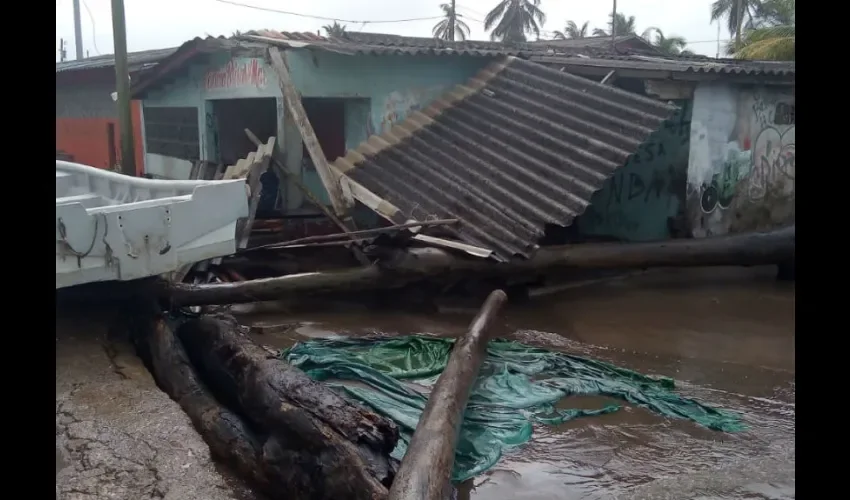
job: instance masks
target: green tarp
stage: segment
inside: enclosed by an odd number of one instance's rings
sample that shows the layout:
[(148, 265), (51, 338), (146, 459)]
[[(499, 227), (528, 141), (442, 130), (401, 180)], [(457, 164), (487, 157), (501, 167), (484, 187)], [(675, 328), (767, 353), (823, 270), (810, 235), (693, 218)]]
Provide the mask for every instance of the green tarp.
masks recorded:
[[(617, 411), (620, 406), (613, 404), (593, 410), (555, 408), (557, 403), (569, 395), (605, 396), (633, 404), (667, 417), (686, 419), (711, 429), (730, 432), (744, 428), (738, 417), (675, 394), (673, 380), (666, 378), (656, 379), (606, 363), (568, 354), (552, 352), (510, 341), (494, 340), (488, 344), (488, 352), (466, 410), (456, 451), (453, 481), (460, 482), (479, 474), (496, 464), (505, 449), (527, 442), (531, 437), (533, 423), (555, 425), (579, 417), (597, 415)], [(401, 439), (393, 455), (401, 459), (427, 400), (427, 391), (435, 383), (447, 362), (454, 340), (421, 336), (408, 336), (395, 338), (366, 338), (320, 339), (299, 343), (280, 354), (285, 360), (303, 370), (314, 379), (328, 381), (369, 407), (396, 422), (401, 430)]]

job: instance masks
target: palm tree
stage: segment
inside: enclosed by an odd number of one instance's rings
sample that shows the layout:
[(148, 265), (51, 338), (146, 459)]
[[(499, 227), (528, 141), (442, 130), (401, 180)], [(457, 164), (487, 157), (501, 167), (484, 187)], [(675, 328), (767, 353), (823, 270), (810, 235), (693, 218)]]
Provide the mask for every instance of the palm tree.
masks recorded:
[(492, 29), (490, 36), (491, 40), (507, 42), (526, 42), (526, 33), (530, 32), (539, 37), (541, 27), (545, 24), (546, 18), (545, 13), (539, 8), (540, 0), (500, 0), (496, 7), (488, 13), (484, 20), (485, 30), (489, 31)]
[(760, 60), (795, 61), (795, 0), (767, 0), (761, 5), (760, 16), (755, 26), (743, 32), (740, 46), (732, 42), (726, 50), (737, 58)]
[[(635, 16), (626, 17), (623, 13), (617, 13), (614, 21), (616, 29), (616, 33), (618, 36), (625, 35), (632, 35), (636, 34), (636, 21)], [(593, 31), (593, 36), (611, 36), (610, 28), (612, 24), (610, 21), (608, 24), (609, 28), (607, 31), (596, 27)]]
[(725, 18), (727, 22), (729, 33), (734, 36), (739, 25), (739, 12), (737, 8), (740, 1), (740, 13), (742, 14), (740, 22), (742, 29), (754, 27), (752, 22), (756, 19), (761, 7), (763, 0), (715, 0), (711, 7), (711, 22), (718, 21)]
[[(669, 37), (665, 36), (662, 30), (656, 27), (651, 27), (643, 32), (642, 37), (660, 52), (666, 55), (689, 55), (693, 53), (684, 49), (687, 45), (687, 40), (683, 37), (674, 35)], [(653, 33), (655, 36), (653, 39)]]
[(325, 29), (327, 37), (343, 38), (346, 34), (346, 25), (341, 25), (336, 21), (331, 25), (327, 25), (323, 26), (324, 31)]
[(589, 26), (587, 21), (579, 28), (574, 21), (568, 21), (565, 27), (564, 31), (554, 31), (554, 39), (582, 39), (588, 37)]
[(460, 19), (461, 15), (456, 13), (453, 5), (445, 4), (441, 4), (440, 7), (445, 14), (445, 18), (439, 21), (432, 29), (432, 33), (435, 38), (451, 41), (459, 40), (463, 42), (470, 33), (470, 29), (466, 23)]

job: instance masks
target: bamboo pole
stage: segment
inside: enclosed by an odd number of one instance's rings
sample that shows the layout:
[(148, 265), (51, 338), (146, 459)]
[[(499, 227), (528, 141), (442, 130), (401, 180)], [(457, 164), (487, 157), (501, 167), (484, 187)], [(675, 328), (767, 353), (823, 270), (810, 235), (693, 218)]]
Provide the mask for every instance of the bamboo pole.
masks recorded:
[(450, 498), (451, 489), (450, 478), (454, 462), (456, 442), (468, 399), (484, 358), (493, 323), (508, 297), (502, 290), (496, 290), (491, 293), (470, 325), (468, 333), (458, 340), (454, 346), (446, 366), (432, 391), (389, 492), (388, 500), (442, 500)]

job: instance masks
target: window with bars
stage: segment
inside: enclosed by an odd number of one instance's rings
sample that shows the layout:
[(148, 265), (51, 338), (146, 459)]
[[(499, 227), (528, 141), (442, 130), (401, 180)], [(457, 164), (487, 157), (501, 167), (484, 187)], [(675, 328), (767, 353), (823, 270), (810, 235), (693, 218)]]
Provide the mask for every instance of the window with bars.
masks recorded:
[(161, 155), (193, 161), (200, 159), (200, 147), (198, 121), (198, 107), (144, 107), (145, 140), (147, 153)]
[(777, 125), (795, 125), (795, 104), (781, 103), (777, 103), (774, 116), (774, 123)]

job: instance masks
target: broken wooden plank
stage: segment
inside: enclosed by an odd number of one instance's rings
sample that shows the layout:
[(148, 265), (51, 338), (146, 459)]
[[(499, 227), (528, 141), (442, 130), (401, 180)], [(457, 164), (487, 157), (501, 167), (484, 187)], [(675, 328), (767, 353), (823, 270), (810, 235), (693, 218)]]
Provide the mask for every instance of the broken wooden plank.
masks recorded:
[(331, 204), (336, 215), (343, 216), (353, 204), (353, 200), (346, 200), (338, 179), (331, 170), (323, 151), (305, 111), (299, 95), (291, 79), (288, 68), (278, 48), (271, 46), (268, 50), (271, 66), (278, 78), (280, 86), (288, 111), (292, 114), (293, 120), (300, 132), (305, 146), (313, 162), (315, 168), (329, 196)]
[(450, 479), (455, 457), (455, 448), (465, 409), (475, 380), (486, 355), (486, 348), (491, 336), (492, 327), (499, 311), (507, 300), (507, 295), (501, 290), (492, 291), (471, 323), (468, 332), (455, 342), (446, 366), (432, 390), (389, 491), (388, 500), (439, 500), (451, 498), (452, 489)]
[(245, 250), (250, 251), (265, 249), (276, 249), (296, 245), (319, 242), (327, 242), (344, 238), (359, 240), (368, 239), (365, 237), (374, 237), (383, 233), (406, 229), (410, 229), (415, 232), (422, 228), (427, 227), (444, 226), (458, 223), (458, 219), (441, 219), (421, 222), (417, 221), (380, 228), (355, 231), (347, 233), (340, 233), (305, 237), (287, 241), (268, 244), (260, 246), (256, 246)]
[[(329, 209), (298, 179), (286, 169), (282, 161), (277, 158), (274, 151), (272, 151), (271, 162), (274, 170), (277, 174), (281, 185), (285, 178), (293, 183), (304, 195), (313, 204), (338, 227), (346, 234), (350, 234), (351, 231), (348, 225), (342, 221)], [(372, 263), (366, 256), (355, 239), (348, 236), (352, 241), (351, 249), (355, 256), (362, 265), (368, 265)], [(252, 142), (259, 147), (260, 141), (257, 137), (251, 130), (246, 128), (245, 133)]]
[(260, 199), (262, 190), (261, 176), (268, 170), (275, 142), (275, 137), (270, 137), (267, 143), (258, 145), (256, 152), (249, 153), (246, 160), (252, 162), (247, 172), (247, 181), (250, 189), (249, 208), (249, 217), (237, 225), (237, 233), (238, 239), (237, 246), (237, 250), (243, 249), (247, 247)]

